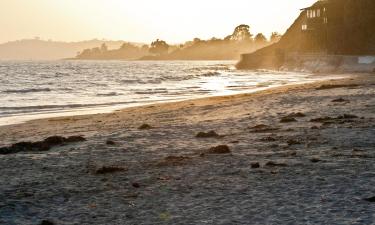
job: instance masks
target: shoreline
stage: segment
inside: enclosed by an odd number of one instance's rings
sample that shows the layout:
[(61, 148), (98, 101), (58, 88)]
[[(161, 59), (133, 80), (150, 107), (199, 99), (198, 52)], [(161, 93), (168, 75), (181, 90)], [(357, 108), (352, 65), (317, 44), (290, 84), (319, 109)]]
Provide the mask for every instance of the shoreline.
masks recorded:
[[(133, 111), (148, 109), (156, 107), (167, 108), (176, 104), (182, 108), (188, 104), (194, 104), (194, 102), (212, 102), (213, 105), (217, 101), (225, 101), (226, 99), (239, 98), (255, 96), (260, 96), (269, 94), (273, 94), (273, 92), (287, 92), (291, 89), (309, 88), (326, 83), (333, 82), (331, 81), (345, 82), (359, 76), (371, 76), (371, 74), (334, 74), (345, 77), (330, 78), (314, 81), (308, 81), (299, 83), (289, 84), (271, 87), (260, 88), (250, 91), (244, 91), (244, 93), (240, 93), (223, 95), (204, 97), (199, 97), (195, 98), (152, 103), (127, 106), (119, 106), (105, 107), (112, 109), (96, 108), (91, 109), (87, 108), (81, 109), (83, 111), (95, 111), (91, 113), (89, 112), (79, 114), (81, 113), (75, 114), (79, 111), (63, 112), (59, 112), (48, 114), (44, 117), (38, 118), (33, 118), (33, 115), (25, 115), (25, 117), (29, 117), (32, 119), (25, 119), (9, 124), (0, 125), (0, 139), (2, 136), (2, 129), (12, 128), (14, 126), (21, 126), (23, 125), (28, 126), (29, 123), (34, 125), (40, 123), (38, 122), (45, 123), (51, 121), (62, 121), (66, 122), (80, 120), (82, 119), (95, 120), (96, 117), (101, 118), (104, 116), (112, 117), (118, 113), (125, 114), (128, 110)], [(0, 147), (5, 144), (0, 143)]]
[[(351, 224), (356, 221), (360, 224), (372, 224), (375, 194), (373, 184), (375, 165), (375, 75), (354, 75), (350, 78), (279, 87), (249, 94), (208, 98), (130, 108), (107, 114), (52, 118), (32, 121), (22, 124), (0, 127), (1, 146), (29, 140), (43, 146), (49, 136), (60, 135), (64, 138), (50, 138), (51, 148), (41, 151), (29, 150), (0, 155), (0, 199), (0, 224), (38, 224), (44, 220), (59, 224), (268, 224)], [(76, 136), (83, 135), (85, 140)]]

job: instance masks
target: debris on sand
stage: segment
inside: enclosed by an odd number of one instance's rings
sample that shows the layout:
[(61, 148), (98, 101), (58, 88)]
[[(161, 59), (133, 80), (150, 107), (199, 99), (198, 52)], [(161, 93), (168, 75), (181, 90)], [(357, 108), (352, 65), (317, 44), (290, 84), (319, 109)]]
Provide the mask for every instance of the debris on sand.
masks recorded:
[(205, 133), (207, 132), (200, 132), (194, 137), (199, 138), (216, 138), (220, 136), (221, 135), (219, 135), (214, 131), (208, 131), (210, 132)]
[(54, 225), (55, 223), (49, 220), (42, 220), (40, 223), (40, 225)]
[(148, 124), (142, 124), (142, 125), (138, 127), (138, 129), (142, 130), (153, 129), (151, 128), (153, 127)]
[(363, 199), (365, 201), (375, 203), (375, 196), (371, 197)]
[(158, 163), (157, 162), (157, 166), (180, 166), (185, 164), (187, 160), (188, 160), (192, 159), (190, 157), (182, 156), (168, 156), (164, 158), (164, 160)]
[(336, 117), (338, 118), (336, 119), (353, 119), (358, 118), (358, 116), (349, 114), (345, 114), (341, 116)]
[(269, 142), (273, 142), (277, 140), (273, 137), (269, 136), (267, 137), (261, 138), (260, 141)]
[(284, 123), (297, 122), (297, 120), (293, 117), (285, 116), (287, 117), (283, 117), (280, 119), (280, 123)]
[(323, 123), (325, 122), (334, 120), (334, 118), (326, 116), (327, 117), (322, 117), (311, 119), (310, 122), (316, 122)]
[(339, 103), (346, 102), (344, 103), (348, 103), (351, 101), (341, 98), (336, 99), (332, 100), (332, 102)]
[(285, 163), (280, 163), (272, 161), (270, 161), (266, 163), (265, 166), (268, 167), (285, 167), (288, 165)]
[(123, 167), (115, 166), (102, 166), (98, 168), (93, 172), (96, 174), (104, 174), (118, 172), (122, 171), (126, 171), (127, 169)]
[(334, 118), (335, 117), (328, 117), (330, 116), (315, 118), (310, 120), (310, 122), (315, 122), (322, 123), (326, 125), (335, 123), (339, 123), (340, 124), (354, 122), (352, 119), (355, 119), (359, 118), (358, 116), (349, 114), (343, 114), (345, 115), (338, 116)]
[(315, 157), (313, 158), (312, 158), (309, 160), (313, 163), (317, 163), (323, 161), (320, 159)]
[(106, 143), (108, 145), (115, 145), (115, 142), (111, 140), (107, 140)]
[(251, 132), (256, 133), (260, 133), (274, 131), (279, 130), (279, 128), (272, 127), (264, 124), (261, 124), (248, 128), (251, 129)]
[(251, 163), (251, 168), (260, 168), (260, 163), (258, 162), (255, 162)]
[(351, 84), (341, 85), (339, 84), (335, 85), (329, 84), (325, 84), (327, 85), (322, 85), (319, 87), (315, 89), (318, 90), (323, 90), (332, 89), (339, 88), (352, 87), (356, 87), (359, 85), (355, 84)]
[(220, 146), (212, 147), (205, 153), (210, 154), (226, 154), (231, 153), (231, 152), (230, 148), (226, 145), (218, 145)]
[(301, 142), (297, 140), (291, 139), (290, 138), (287, 142), (287, 143), (289, 146), (293, 145), (297, 145), (301, 144)]
[(298, 118), (306, 117), (306, 115), (300, 112), (295, 113), (294, 111), (292, 114), (291, 112), (288, 116), (287, 114), (287, 117), (291, 117)]
[(69, 143), (86, 141), (85, 137), (79, 136), (71, 136), (67, 138), (60, 136), (50, 136), (42, 141), (32, 142), (20, 142), (10, 145), (12, 146), (4, 147), (0, 148), (0, 154), (14, 154), (20, 152), (30, 152), (43, 151), (47, 151), (51, 149), (52, 147), (57, 146), (63, 145)]

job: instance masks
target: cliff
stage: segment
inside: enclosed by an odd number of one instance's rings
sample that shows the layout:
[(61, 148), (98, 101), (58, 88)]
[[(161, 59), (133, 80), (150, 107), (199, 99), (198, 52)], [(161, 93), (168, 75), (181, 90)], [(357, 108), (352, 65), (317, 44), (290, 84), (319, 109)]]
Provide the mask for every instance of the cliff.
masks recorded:
[[(261, 68), (268, 69), (306, 69), (302, 66), (310, 61), (310, 64), (331, 64), (336, 55), (336, 64), (329, 65), (331, 71), (333, 67), (340, 68), (344, 68), (349, 66), (349, 64), (341, 65), (342, 63), (349, 62), (360, 71), (374, 70), (375, 66), (371, 67), (373, 63), (366, 63), (362, 70), (360, 56), (371, 55), (375, 55), (375, 1), (371, 0), (328, 0), (324, 1), (319, 1), (309, 8), (319, 9), (319, 17), (313, 18), (316, 25), (319, 21), (322, 25), (316, 26), (312, 29), (304, 31), (303, 28), (308, 17), (307, 10), (303, 10), (299, 16), (283, 36), (279, 42), (250, 54), (243, 54), (237, 66), (240, 69), (257, 69)], [(351, 60), (343, 60), (343, 56), (351, 57)], [(357, 64), (353, 64), (353, 60), (357, 60)], [(327, 20), (328, 18), (328, 23), (322, 23)], [(315, 70), (320, 70), (316, 67)]]

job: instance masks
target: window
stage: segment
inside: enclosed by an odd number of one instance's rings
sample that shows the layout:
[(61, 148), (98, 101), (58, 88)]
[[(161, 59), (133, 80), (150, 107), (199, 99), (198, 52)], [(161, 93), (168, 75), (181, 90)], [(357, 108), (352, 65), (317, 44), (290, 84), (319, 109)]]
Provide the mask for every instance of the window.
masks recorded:
[(317, 9), (317, 17), (320, 17), (320, 9)]
[(312, 10), (312, 18), (315, 18), (316, 14), (315, 10)]
[(328, 22), (328, 18), (326, 17), (324, 17), (324, 23), (327, 24)]
[(302, 25), (302, 30), (307, 30), (307, 25), (305, 24)]

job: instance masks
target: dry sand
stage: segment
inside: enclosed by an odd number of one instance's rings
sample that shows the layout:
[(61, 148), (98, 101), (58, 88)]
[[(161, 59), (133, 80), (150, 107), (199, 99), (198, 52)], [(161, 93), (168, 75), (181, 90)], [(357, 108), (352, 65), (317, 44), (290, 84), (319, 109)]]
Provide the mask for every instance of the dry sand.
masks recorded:
[[(107, 114), (55, 118), (31, 121), (23, 124), (0, 127), (0, 147), (23, 141), (38, 141), (52, 135), (84, 135), (88, 141), (54, 147), (46, 152), (34, 152), (0, 155), (0, 224), (39, 224), (43, 219), (59, 224), (375, 224), (375, 203), (363, 199), (375, 196), (375, 75), (354, 75), (349, 79), (325, 81), (310, 84), (286, 86), (250, 94), (209, 98), (131, 108)], [(225, 144), (230, 148), (231, 154), (209, 154), (209, 148)], [(195, 138), (197, 132), (207, 132), (212, 130), (221, 136), (210, 138)], [(279, 122), (284, 116), (299, 112), (305, 115), (295, 115), (284, 118), (285, 123)], [(137, 129), (141, 124), (149, 124), (153, 129)], [(309, 120), (323, 117), (332, 117), (313, 122)], [(333, 85), (342, 85), (335, 88), (321, 85)]]

